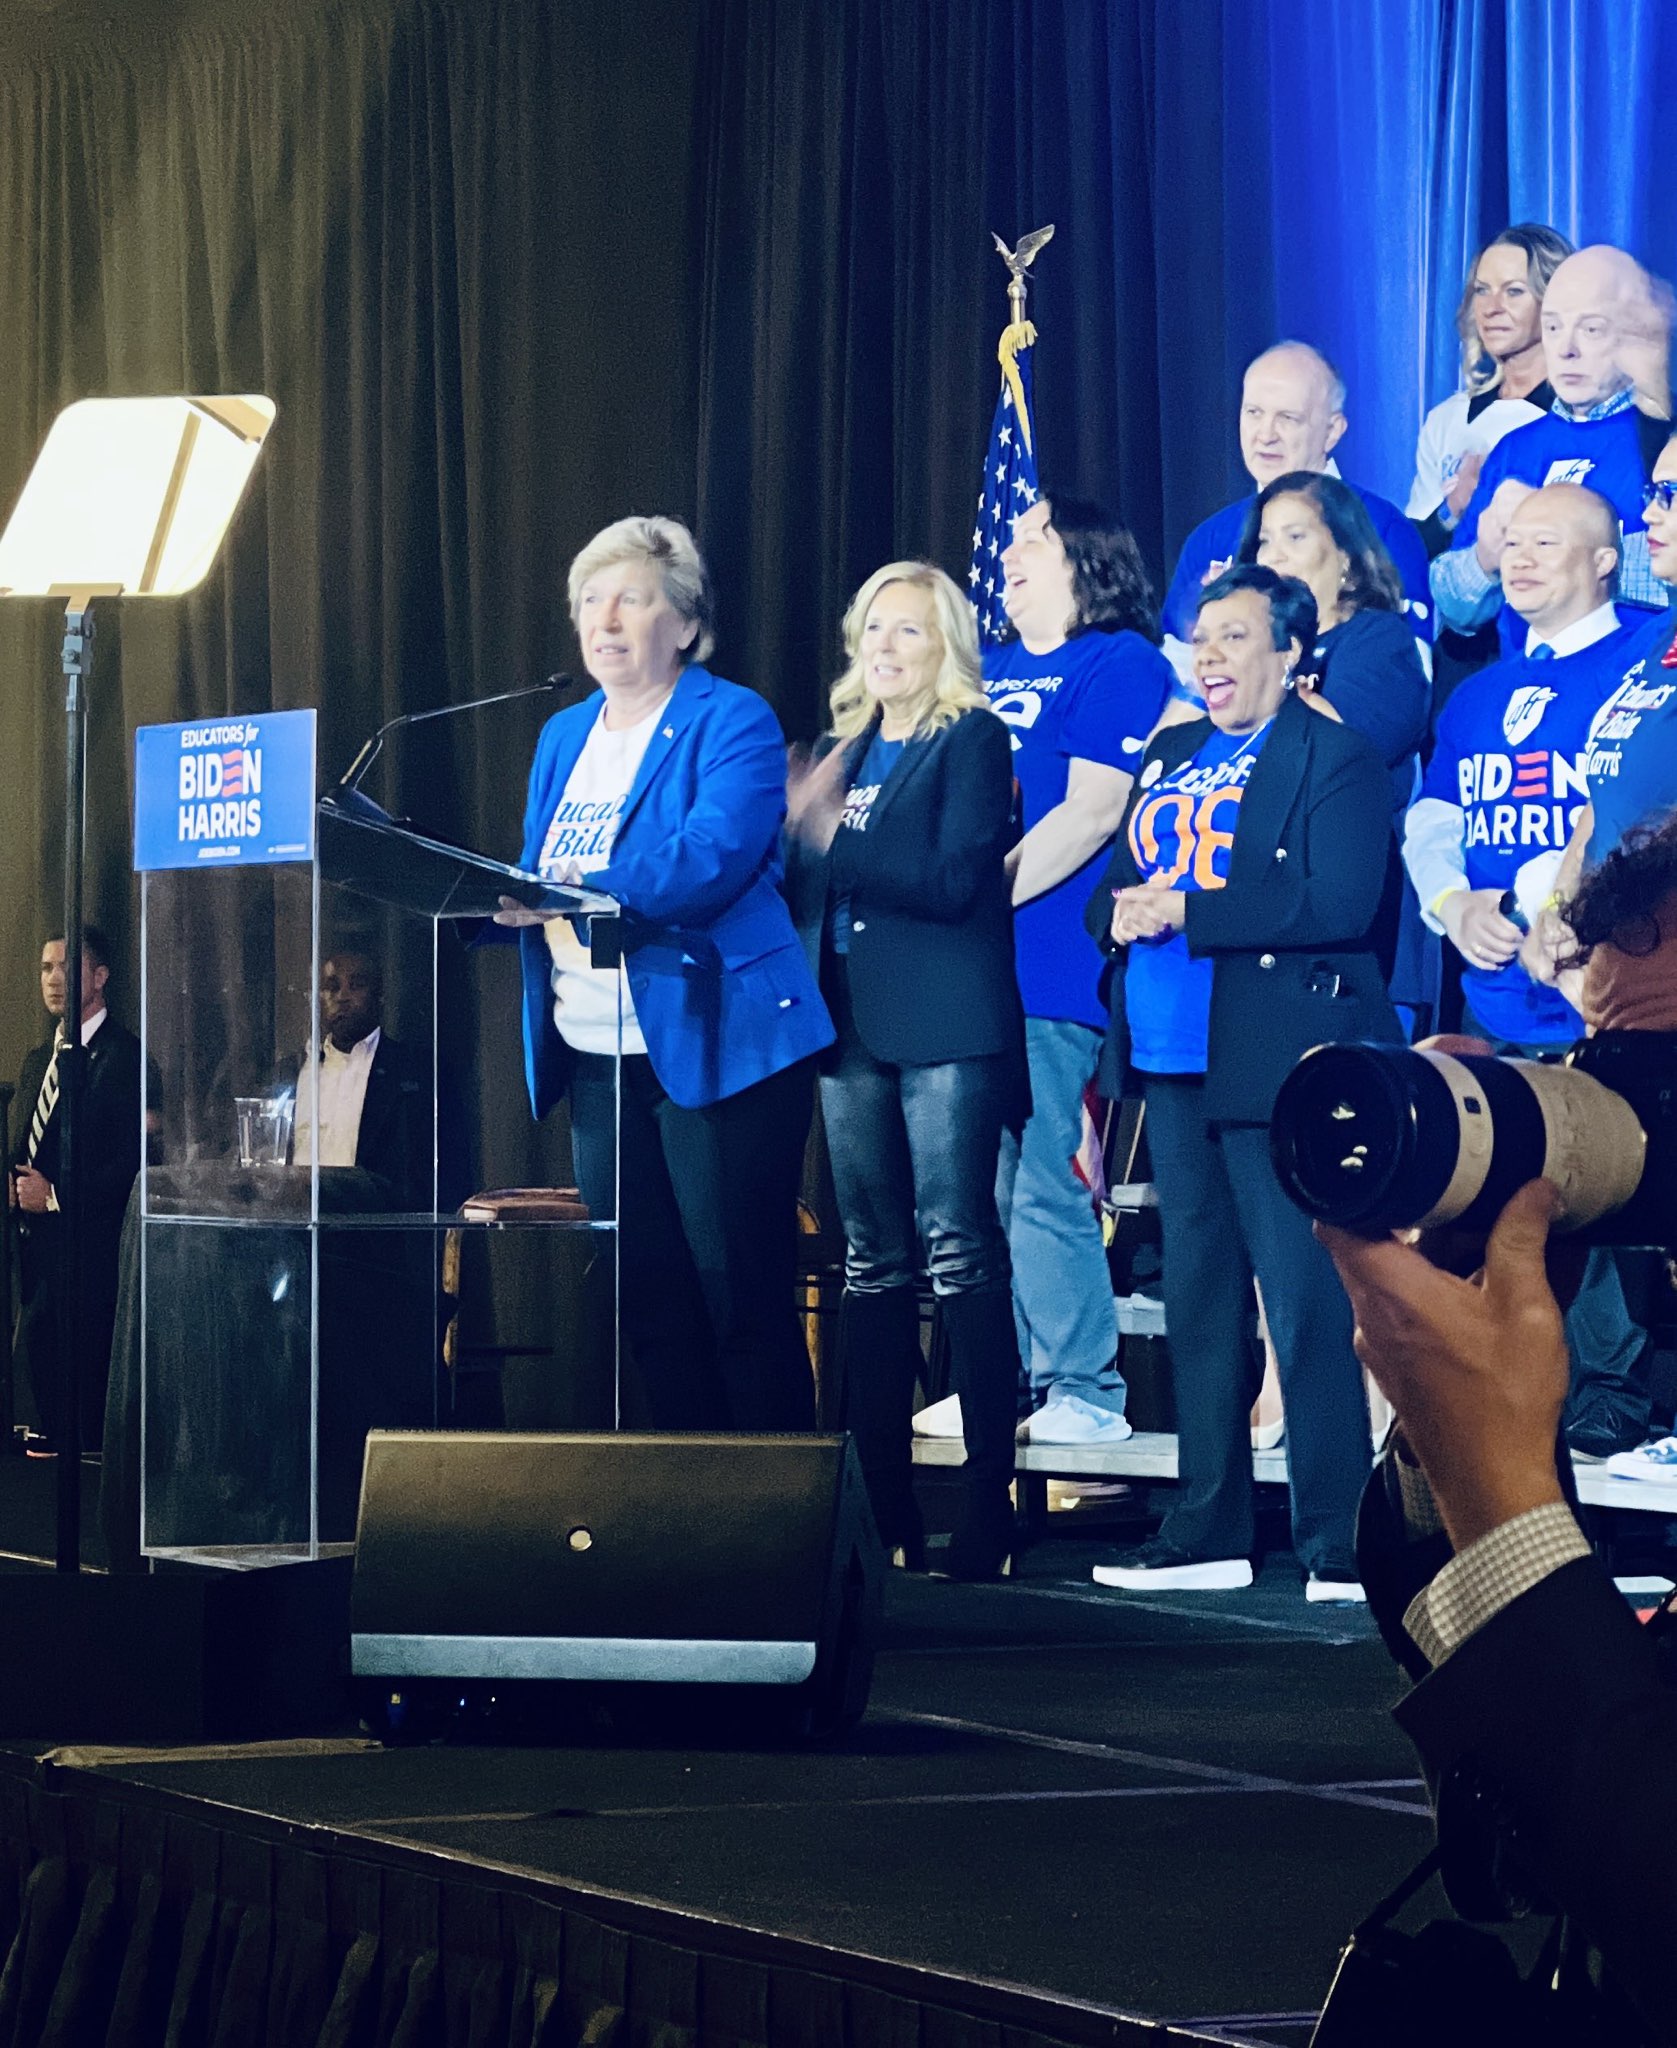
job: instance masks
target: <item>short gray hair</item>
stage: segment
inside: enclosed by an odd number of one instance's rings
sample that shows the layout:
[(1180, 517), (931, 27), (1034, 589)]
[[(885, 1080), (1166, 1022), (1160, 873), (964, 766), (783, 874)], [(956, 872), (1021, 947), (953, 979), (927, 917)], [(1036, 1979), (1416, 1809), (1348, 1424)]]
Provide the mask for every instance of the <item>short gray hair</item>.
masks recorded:
[(689, 652), (692, 662), (705, 663), (715, 649), (714, 599), (708, 571), (689, 528), (671, 517), (631, 515), (602, 528), (576, 555), (568, 570), (568, 607), (573, 626), (577, 624), (582, 588), (600, 570), (625, 562), (644, 562), (658, 570), (666, 599), (683, 620), (697, 624), (698, 631)]

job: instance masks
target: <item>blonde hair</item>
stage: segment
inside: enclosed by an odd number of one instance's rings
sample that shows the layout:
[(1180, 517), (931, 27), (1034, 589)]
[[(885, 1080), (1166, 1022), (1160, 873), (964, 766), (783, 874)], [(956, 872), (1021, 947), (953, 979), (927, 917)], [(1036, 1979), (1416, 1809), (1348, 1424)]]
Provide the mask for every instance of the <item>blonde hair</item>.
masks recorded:
[(863, 732), (874, 714), (874, 702), (867, 689), (861, 654), (862, 633), (871, 607), (882, 591), (892, 583), (904, 583), (931, 593), (933, 621), (941, 643), (941, 660), (915, 721), (916, 732), (930, 732), (949, 725), (967, 711), (988, 706), (982, 686), (976, 620), (966, 597), (943, 570), (925, 561), (897, 561), (881, 567), (865, 580), (846, 611), (841, 634), (848, 664), (829, 694), (833, 732), (842, 740)]
[(670, 517), (631, 515), (601, 529), (575, 556), (568, 570), (568, 607), (573, 627), (577, 626), (581, 593), (586, 583), (603, 569), (627, 562), (642, 562), (658, 571), (667, 601), (683, 620), (697, 624), (698, 631), (686, 654), (691, 662), (704, 664), (714, 650), (714, 601), (709, 575), (689, 528)]
[(1473, 315), (1477, 271), (1482, 260), (1494, 247), (1512, 247), (1526, 255), (1528, 287), (1541, 306), (1550, 279), (1562, 261), (1575, 252), (1570, 240), (1544, 224), (1527, 222), (1508, 227), (1478, 248), (1469, 266), (1456, 317), (1456, 325), (1461, 344), (1462, 388), (1472, 397), (1499, 387), (1504, 372), (1501, 363), (1487, 354), (1479, 337)]

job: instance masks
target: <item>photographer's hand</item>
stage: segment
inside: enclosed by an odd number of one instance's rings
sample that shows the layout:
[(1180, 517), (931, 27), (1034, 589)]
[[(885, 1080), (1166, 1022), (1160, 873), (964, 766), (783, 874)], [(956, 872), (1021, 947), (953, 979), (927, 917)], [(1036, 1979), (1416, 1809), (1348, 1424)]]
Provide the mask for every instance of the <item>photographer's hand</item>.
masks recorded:
[(1319, 1223), (1316, 1233), (1335, 1261), (1356, 1315), (1356, 1352), (1396, 1408), (1405, 1437), (1426, 1475), (1456, 1552), (1533, 1507), (1565, 1501), (1554, 1459), (1557, 1428), (1567, 1389), (1569, 1364), (1562, 1314), (1545, 1269), (1546, 1244), (1558, 1197), (1549, 1183), (1534, 1180), (1509, 1200), (1487, 1241), (1483, 1269), (1469, 1280), (1435, 1267), (1416, 1247), (1393, 1238), (1370, 1241)]

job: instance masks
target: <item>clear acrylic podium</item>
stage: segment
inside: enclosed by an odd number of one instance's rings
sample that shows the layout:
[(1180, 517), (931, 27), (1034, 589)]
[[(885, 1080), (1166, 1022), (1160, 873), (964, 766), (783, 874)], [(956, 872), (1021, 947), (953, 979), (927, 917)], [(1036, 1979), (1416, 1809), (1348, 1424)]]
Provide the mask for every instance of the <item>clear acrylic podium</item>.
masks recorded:
[[(352, 1548), (365, 1433), (372, 1428), (446, 1428), (454, 1418), (442, 1342), (464, 1235), (535, 1234), (520, 1250), (552, 1266), (552, 1290), (585, 1303), (566, 1320), (595, 1380), (618, 1387), (616, 1226), (612, 1218), (471, 1220), (458, 1207), (472, 1186), (466, 1079), (438, 1066), (438, 995), (476, 970), (460, 929), (506, 894), (546, 914), (576, 918), (598, 964), (616, 964), (616, 904), (592, 891), (560, 888), (408, 831), (351, 791), (321, 802), (312, 859), (172, 867), (141, 873), (142, 1041), (152, 1083), (147, 1159), (128, 1228), (137, 1238), (139, 1548), (143, 1556), (246, 1568), (342, 1554)], [(320, 1164), (322, 965), (351, 952), (369, 959), (383, 984), (382, 1068), (361, 1109), (361, 1164)], [(488, 1027), (503, 1038), (482, 1050), (525, 1115), (517, 1012)], [(291, 1103), (264, 1132), (257, 1158), (247, 1115), (242, 1161), (239, 1100)], [(569, 1369), (563, 1344), (552, 1369)]]

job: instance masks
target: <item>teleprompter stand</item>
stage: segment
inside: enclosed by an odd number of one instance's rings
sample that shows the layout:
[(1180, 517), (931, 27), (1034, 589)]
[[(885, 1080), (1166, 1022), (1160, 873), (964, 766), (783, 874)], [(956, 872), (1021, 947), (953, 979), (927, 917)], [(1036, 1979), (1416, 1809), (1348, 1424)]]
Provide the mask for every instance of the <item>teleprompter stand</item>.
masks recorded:
[[(273, 403), (261, 396), (170, 397), (79, 401), (55, 420), (0, 542), (0, 597), (58, 599), (65, 605), (61, 658), (65, 711), (64, 849), (65, 1037), (58, 1056), (59, 1179), (56, 1190), (64, 1240), (59, 1272), (63, 1428), (56, 1473), (56, 1573), (12, 1573), (0, 1580), (0, 1631), (12, 1645), (30, 1644), (30, 1654), (0, 1659), (0, 1731), (75, 1732), (64, 1720), (48, 1731), (37, 1717), (57, 1704), (55, 1670), (80, 1686), (80, 1706), (71, 1721), (116, 1727), (126, 1691), (144, 1671), (169, 1668), (154, 1625), (161, 1614), (148, 1580), (96, 1583), (81, 1573), (82, 1123), (86, 1062), (80, 1037), (88, 705), (96, 600), (182, 596), (208, 574), (274, 419)], [(101, 1669), (81, 1683), (80, 1670), (91, 1658)], [(118, 1654), (126, 1637), (134, 1653), (132, 1663)]]

